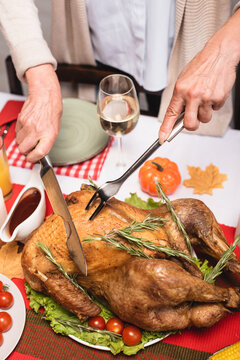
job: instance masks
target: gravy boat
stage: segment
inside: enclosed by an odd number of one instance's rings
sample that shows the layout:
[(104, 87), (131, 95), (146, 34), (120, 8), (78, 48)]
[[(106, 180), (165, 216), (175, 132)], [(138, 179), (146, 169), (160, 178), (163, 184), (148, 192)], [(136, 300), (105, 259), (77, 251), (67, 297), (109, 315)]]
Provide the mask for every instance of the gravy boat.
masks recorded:
[[(22, 190), (18, 196), (11, 209), (0, 230), (0, 239), (4, 242), (10, 242), (14, 240), (20, 241), (24, 243), (28, 235), (34, 230), (41, 225), (44, 219), (46, 210), (46, 206), (44, 188), (40, 175), (40, 164), (36, 164), (33, 169), (29, 180), (26, 186)], [(16, 219), (17, 211), (21, 213), (21, 210), (23, 210), (23, 200), (27, 201), (26, 197), (33, 194), (38, 195), (39, 201), (34, 211), (23, 221), (19, 223), (16, 227), (12, 225), (14, 221), (14, 216)], [(11, 234), (10, 227), (13, 226), (14, 230)]]

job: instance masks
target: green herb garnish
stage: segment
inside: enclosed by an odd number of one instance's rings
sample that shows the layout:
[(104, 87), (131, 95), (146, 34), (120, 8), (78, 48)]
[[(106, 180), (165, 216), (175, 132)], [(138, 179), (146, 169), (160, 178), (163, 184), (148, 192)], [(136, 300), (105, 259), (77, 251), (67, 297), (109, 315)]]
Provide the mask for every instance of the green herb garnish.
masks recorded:
[(141, 199), (136, 193), (130, 193), (130, 197), (125, 199), (125, 202), (130, 204), (138, 208), (143, 209), (154, 209), (159, 207), (164, 203), (161, 201), (156, 201), (152, 198), (149, 197), (146, 201)]
[[(167, 221), (164, 219), (148, 215), (142, 222), (133, 221), (129, 226), (122, 229), (114, 229), (110, 232), (103, 235), (101, 234), (97, 234), (89, 235), (92, 237), (83, 239), (83, 242), (102, 241), (108, 243), (109, 245), (125, 251), (131, 255), (150, 259), (154, 257), (146, 254), (143, 250), (145, 247), (149, 250), (165, 253), (167, 256), (171, 256), (180, 257), (195, 263), (195, 260), (187, 254), (183, 252), (163, 246), (154, 243), (132, 235), (133, 232), (140, 232), (147, 229), (150, 230), (157, 230), (158, 227), (163, 226), (163, 223)], [(126, 239), (130, 244), (134, 244), (136, 247), (126, 245), (120, 242), (120, 238)]]
[(90, 300), (94, 300), (93, 299), (82, 286), (80, 286), (76, 279), (77, 274), (71, 275), (67, 273), (63, 266), (56, 261), (50, 249), (44, 244), (40, 242), (38, 242), (37, 245), (39, 247), (43, 250), (46, 255), (46, 258), (53, 263), (64, 276), (67, 280), (68, 280), (79, 290), (84, 293), (88, 296)]
[(240, 240), (240, 233), (235, 239), (234, 241), (224, 253), (215, 266), (206, 273), (204, 277), (204, 280), (210, 283), (214, 283), (215, 279), (223, 272), (223, 270), (227, 263), (232, 257), (232, 255), (237, 245), (239, 244)]
[(194, 251), (192, 247), (191, 243), (184, 226), (181, 221), (179, 217), (175, 211), (173, 206), (172, 206), (171, 202), (168, 197), (163, 190), (161, 185), (159, 182), (155, 182), (156, 186), (158, 192), (160, 196), (164, 201), (168, 209), (171, 214), (174, 221), (177, 225), (179, 230), (181, 231), (186, 242), (188, 248), (190, 252), (191, 256), (195, 255)]
[(88, 180), (91, 186), (91, 190), (93, 187), (94, 189), (98, 189), (98, 185), (94, 182), (90, 176), (89, 175)]
[(121, 334), (118, 334), (111, 331), (106, 330), (102, 330), (95, 328), (94, 328), (81, 324), (79, 320), (76, 319), (72, 320), (65, 320), (58, 318), (54, 319), (59, 322), (59, 323), (63, 325), (72, 327), (75, 330), (79, 332), (85, 331), (94, 333), (94, 332), (102, 335), (106, 335), (110, 336), (111, 341), (113, 341), (117, 338), (121, 338)]
[[(238, 243), (240, 243), (240, 235), (237, 236), (233, 244), (230, 246), (228, 250), (224, 252), (221, 258), (215, 266), (209, 266), (207, 259), (202, 262), (196, 257), (192, 258), (189, 257), (187, 260), (194, 262), (198, 267), (202, 273), (206, 282), (213, 283), (218, 276), (222, 274), (223, 270), (227, 263), (231, 258), (234, 251)], [(168, 208), (176, 222), (179, 228), (182, 232), (185, 237), (186, 241), (190, 241), (183, 224), (178, 216), (174, 210), (170, 201), (160, 186), (159, 187), (159, 192), (164, 195), (162, 197), (168, 207)], [(131, 194), (131, 198), (125, 199), (129, 204), (141, 208), (145, 208), (145, 202), (139, 197), (135, 194)], [(152, 201), (157, 204), (153, 199), (149, 198), (148, 201), (148, 205)], [(143, 203), (143, 207), (141, 207), (141, 200)], [(183, 254), (187, 256), (184, 252)], [(173, 254), (169, 256), (174, 256)]]

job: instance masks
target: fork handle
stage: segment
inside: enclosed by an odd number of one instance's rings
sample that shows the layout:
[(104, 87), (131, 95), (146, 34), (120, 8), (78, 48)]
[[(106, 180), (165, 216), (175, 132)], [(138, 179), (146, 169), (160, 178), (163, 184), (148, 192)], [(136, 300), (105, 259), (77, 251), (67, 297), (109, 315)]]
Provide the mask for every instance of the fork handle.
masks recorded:
[[(133, 164), (122, 176), (118, 179), (116, 179), (122, 183), (140, 166), (144, 163), (144, 161), (148, 159), (161, 145), (158, 138)], [(182, 131), (184, 127), (183, 122), (184, 117), (184, 113), (185, 112), (181, 113), (176, 121), (171, 133), (170, 134), (166, 141), (170, 142), (177, 135)]]

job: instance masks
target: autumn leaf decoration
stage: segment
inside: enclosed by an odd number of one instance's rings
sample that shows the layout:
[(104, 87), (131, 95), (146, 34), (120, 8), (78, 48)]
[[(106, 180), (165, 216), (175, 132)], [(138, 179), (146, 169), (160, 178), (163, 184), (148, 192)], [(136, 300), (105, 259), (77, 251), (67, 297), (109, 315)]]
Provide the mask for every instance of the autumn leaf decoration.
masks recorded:
[(0, 272), (9, 278), (17, 277), (18, 278), (24, 278), (23, 272), (21, 264), (21, 252), (18, 252), (19, 247), (16, 241), (12, 241), (12, 242), (4, 244), (2, 247), (0, 244)]
[(205, 170), (203, 170), (199, 167), (188, 166), (188, 171), (191, 178), (189, 179), (184, 180), (183, 183), (186, 187), (190, 187), (194, 188), (194, 193), (203, 194), (210, 194), (212, 195), (214, 187), (215, 188), (223, 188), (223, 184), (222, 183), (227, 180), (227, 175), (225, 174), (220, 174), (218, 167), (212, 164), (211, 164), (207, 166)]

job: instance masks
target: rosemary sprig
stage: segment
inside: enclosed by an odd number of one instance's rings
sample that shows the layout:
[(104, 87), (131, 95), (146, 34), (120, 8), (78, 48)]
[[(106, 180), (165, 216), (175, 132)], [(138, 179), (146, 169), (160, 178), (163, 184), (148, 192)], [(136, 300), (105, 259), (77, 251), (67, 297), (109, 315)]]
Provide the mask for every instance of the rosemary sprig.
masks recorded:
[(234, 251), (237, 245), (239, 244), (240, 240), (240, 233), (235, 239), (234, 241), (224, 253), (215, 266), (204, 276), (204, 280), (207, 282), (212, 283), (214, 283), (214, 281), (222, 272), (227, 263), (231, 258)]
[(163, 190), (161, 185), (159, 182), (155, 181), (155, 183), (157, 190), (161, 197), (165, 202), (166, 205), (168, 209), (171, 214), (174, 221), (177, 225), (179, 230), (181, 231), (186, 242), (191, 255), (191, 256), (195, 256), (195, 253), (193, 249), (189, 238), (184, 226), (181, 221), (174, 209), (168, 197)]
[(132, 237), (136, 238), (131, 235), (134, 232), (140, 232), (144, 230), (152, 230), (152, 231), (156, 230), (164, 224), (167, 220), (164, 219), (159, 217), (152, 217), (149, 213), (141, 222), (133, 221), (130, 224), (130, 225), (124, 228), (120, 229), (114, 229), (110, 232), (104, 236), (99, 234), (89, 235), (93, 237), (91, 238), (85, 239), (82, 241), (89, 242), (95, 240), (100, 240), (98, 239), (103, 237), (107, 240), (102, 240), (108, 242), (109, 239), (117, 239), (117, 235), (118, 235), (130, 241)]
[[(209, 283), (214, 283), (215, 279), (222, 273), (224, 268), (229, 260), (230, 260), (235, 249), (237, 245), (240, 241), (240, 235), (238, 235), (235, 239), (234, 243), (230, 245), (229, 249), (224, 252), (222, 256), (217, 263), (214, 268), (208, 268), (207, 272), (201, 271), (203, 272), (204, 276), (204, 280)], [(182, 233), (185, 239), (189, 249), (192, 256), (194, 255), (195, 256), (195, 253), (191, 245), (190, 240), (182, 223), (180, 219), (176, 213), (169, 199), (163, 190), (160, 183), (159, 182), (155, 182), (156, 186), (157, 189), (160, 194), (162, 199), (164, 200), (169, 211), (170, 211), (174, 221), (175, 221), (179, 229)], [(197, 264), (197, 257), (195, 257), (194, 262)], [(206, 268), (206, 263), (205, 266)]]
[(102, 241), (108, 243), (109, 245), (121, 250), (125, 251), (131, 255), (150, 259), (154, 257), (148, 255), (142, 251), (142, 250), (135, 247), (129, 246), (129, 247), (119, 241), (119, 239), (115, 233), (111, 232), (109, 233), (104, 235), (98, 234), (89, 235), (92, 237), (83, 239), (83, 242), (89, 243), (93, 241)]
[[(158, 227), (162, 226), (165, 219), (154, 217), (148, 215), (142, 222), (138, 222), (134, 221), (127, 227), (120, 229), (114, 229), (110, 232), (104, 235), (100, 234), (95, 234), (91, 235), (90, 234), (91, 238), (86, 238), (82, 240), (87, 243), (98, 240), (108, 243), (109, 245), (125, 251), (131, 255), (150, 259), (154, 257), (146, 254), (142, 249), (146, 248), (150, 250), (164, 253), (168, 256), (180, 257), (195, 263), (195, 260), (187, 254), (183, 252), (159, 245), (147, 240), (132, 235), (133, 232), (140, 232), (146, 229), (151, 230), (157, 230)], [(119, 241), (119, 236), (125, 239), (130, 243), (135, 245), (136, 247), (131, 246), (127, 246)]]
[(93, 332), (98, 333), (104, 335), (109, 335), (111, 339), (111, 340), (115, 341), (114, 340), (121, 338), (121, 334), (118, 334), (111, 331), (106, 330), (102, 330), (94, 328), (89, 327), (81, 324), (77, 321), (71, 320), (65, 320), (58, 318), (54, 319), (59, 322), (61, 324), (65, 326), (69, 326), (75, 330), (79, 332), (85, 331), (89, 332)]
[(94, 189), (98, 189), (98, 185), (94, 182), (90, 176), (89, 175), (88, 180), (89, 182)]
[(137, 237), (128, 235), (125, 237), (123, 230), (118, 230), (119, 235), (125, 238), (131, 243), (135, 244), (138, 247), (127, 246), (119, 241), (119, 240), (112, 232), (104, 235), (99, 234), (89, 235), (93, 237), (83, 239), (84, 242), (88, 243), (94, 241), (102, 241), (108, 243), (109, 245), (125, 251), (131, 255), (140, 257), (144, 258), (153, 259), (154, 257), (145, 253), (142, 249), (146, 248), (150, 250), (164, 253), (168, 256), (179, 257), (183, 258), (194, 263), (195, 263), (195, 259), (183, 252), (166, 247), (156, 244), (150, 241), (147, 241)]
[(161, 227), (165, 224), (163, 223), (168, 221), (168, 220), (158, 217), (152, 217), (151, 214), (148, 214), (143, 220), (142, 222), (132, 221), (128, 227), (124, 228), (125, 233), (126, 232), (130, 232), (131, 233), (135, 231), (152, 230), (157, 230), (158, 227)]
[(87, 292), (84, 288), (80, 286), (76, 280), (76, 275), (78, 274), (70, 275), (68, 274), (62, 264), (59, 264), (55, 259), (50, 249), (44, 244), (40, 242), (39, 241), (36, 245), (42, 249), (46, 255), (46, 258), (52, 262), (64, 276), (67, 280), (68, 280), (79, 290), (87, 295), (90, 300), (94, 300), (93, 299)]

